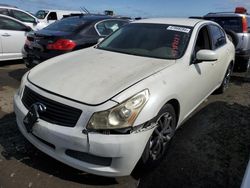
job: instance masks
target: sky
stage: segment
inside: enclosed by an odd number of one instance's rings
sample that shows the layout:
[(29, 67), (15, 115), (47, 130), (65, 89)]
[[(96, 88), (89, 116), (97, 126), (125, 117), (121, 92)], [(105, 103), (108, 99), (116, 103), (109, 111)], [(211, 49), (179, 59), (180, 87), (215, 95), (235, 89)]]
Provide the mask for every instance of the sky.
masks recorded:
[(250, 0), (1, 0), (0, 3), (14, 5), (20, 8), (34, 13), (38, 10), (43, 9), (51, 9), (74, 10), (80, 10), (80, 7), (84, 7), (88, 9), (91, 13), (103, 13), (104, 10), (113, 10), (115, 14), (120, 15), (134, 17), (178, 17), (201, 16), (207, 14), (208, 12), (233, 11), (236, 6), (243, 6), (249, 10), (248, 12), (250, 13)]

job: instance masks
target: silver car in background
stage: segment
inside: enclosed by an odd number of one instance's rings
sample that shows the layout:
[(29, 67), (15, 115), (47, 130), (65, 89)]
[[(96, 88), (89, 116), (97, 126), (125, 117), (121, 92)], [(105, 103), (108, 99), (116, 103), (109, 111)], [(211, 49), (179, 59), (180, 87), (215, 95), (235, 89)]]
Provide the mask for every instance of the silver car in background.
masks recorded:
[(236, 7), (235, 12), (226, 12), (210, 13), (204, 16), (205, 19), (210, 20), (216, 22), (222, 27), (223, 27), (233, 43), (234, 43), (236, 49), (235, 53), (236, 57), (236, 61), (235, 66), (238, 70), (245, 71), (247, 71), (250, 65), (250, 16), (247, 12), (247, 10), (243, 7)]

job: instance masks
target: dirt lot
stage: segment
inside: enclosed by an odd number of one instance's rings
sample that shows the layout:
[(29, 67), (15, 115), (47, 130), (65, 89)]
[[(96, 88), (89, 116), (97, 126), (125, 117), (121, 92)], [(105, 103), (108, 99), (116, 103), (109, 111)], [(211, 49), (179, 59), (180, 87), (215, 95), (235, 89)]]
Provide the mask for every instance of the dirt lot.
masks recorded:
[(250, 72), (247, 74), (240, 73), (234, 74), (230, 88), (222, 95), (213, 95), (209, 97), (207, 101), (203, 103), (197, 111), (177, 132), (171, 144), (166, 158), (159, 167), (146, 175), (139, 171), (130, 176), (118, 178), (106, 178), (88, 174), (74, 169), (63, 164), (55, 160), (39, 151), (26, 141), (19, 131), (15, 122), (15, 116), (13, 112), (13, 105), (12, 98), (20, 83), (21, 76), (28, 70), (21, 64), (12, 64), (17, 62), (12, 62), (0, 66), (0, 188), (31, 187), (51, 187), (56, 188), (69, 187), (135, 187), (139, 181), (139, 187), (188, 187), (192, 188), (201, 187), (229, 187), (236, 188), (240, 186), (248, 160), (250, 156)]

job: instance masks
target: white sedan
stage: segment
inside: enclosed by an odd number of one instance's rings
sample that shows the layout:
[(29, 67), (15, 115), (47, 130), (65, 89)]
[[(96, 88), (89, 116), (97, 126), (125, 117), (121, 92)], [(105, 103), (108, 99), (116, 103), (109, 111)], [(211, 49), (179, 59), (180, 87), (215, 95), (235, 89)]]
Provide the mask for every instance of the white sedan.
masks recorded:
[(122, 176), (130, 174), (139, 160), (146, 166), (155, 166), (164, 156), (170, 140), (173, 136), (175, 131), (202, 102), (214, 91), (223, 92), (228, 85), (234, 62), (234, 46), (228, 39), (222, 28), (215, 22), (191, 19), (165, 19), (147, 19), (134, 22), (118, 30), (96, 46), (74, 52), (57, 57), (42, 63), (24, 75), (19, 91), (14, 97), (15, 111), (18, 125), (23, 135), (38, 148), (52, 157), (75, 168), (95, 174), (106, 176)]
[(0, 61), (6, 60), (21, 59), (22, 59), (22, 49), (25, 43), (27, 33), (31, 31), (32, 29), (28, 26), (27, 26), (18, 20), (8, 16), (2, 15), (0, 13)]

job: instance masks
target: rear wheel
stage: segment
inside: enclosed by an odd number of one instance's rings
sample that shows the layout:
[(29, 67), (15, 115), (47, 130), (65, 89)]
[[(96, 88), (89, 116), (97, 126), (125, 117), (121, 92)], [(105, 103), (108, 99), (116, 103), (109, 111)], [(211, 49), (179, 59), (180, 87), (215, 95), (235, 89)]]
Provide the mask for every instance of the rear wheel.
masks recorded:
[(144, 167), (153, 167), (157, 165), (163, 158), (165, 155), (171, 139), (174, 135), (174, 134), (176, 127), (176, 116), (175, 111), (172, 105), (170, 104), (166, 104), (160, 111), (157, 116), (153, 121), (152, 123), (155, 123), (156, 126), (147, 144), (143, 154), (142, 156), (142, 160)]
[(224, 93), (227, 88), (229, 87), (229, 84), (232, 72), (233, 72), (233, 66), (234, 65), (230, 64), (227, 70), (223, 80), (220, 87), (215, 91), (215, 93), (220, 94)]
[(239, 70), (243, 72), (247, 72), (247, 70), (248, 70), (250, 66), (250, 62), (249, 58), (245, 59), (242, 59), (240, 63), (239, 61), (240, 65), (239, 63)]

